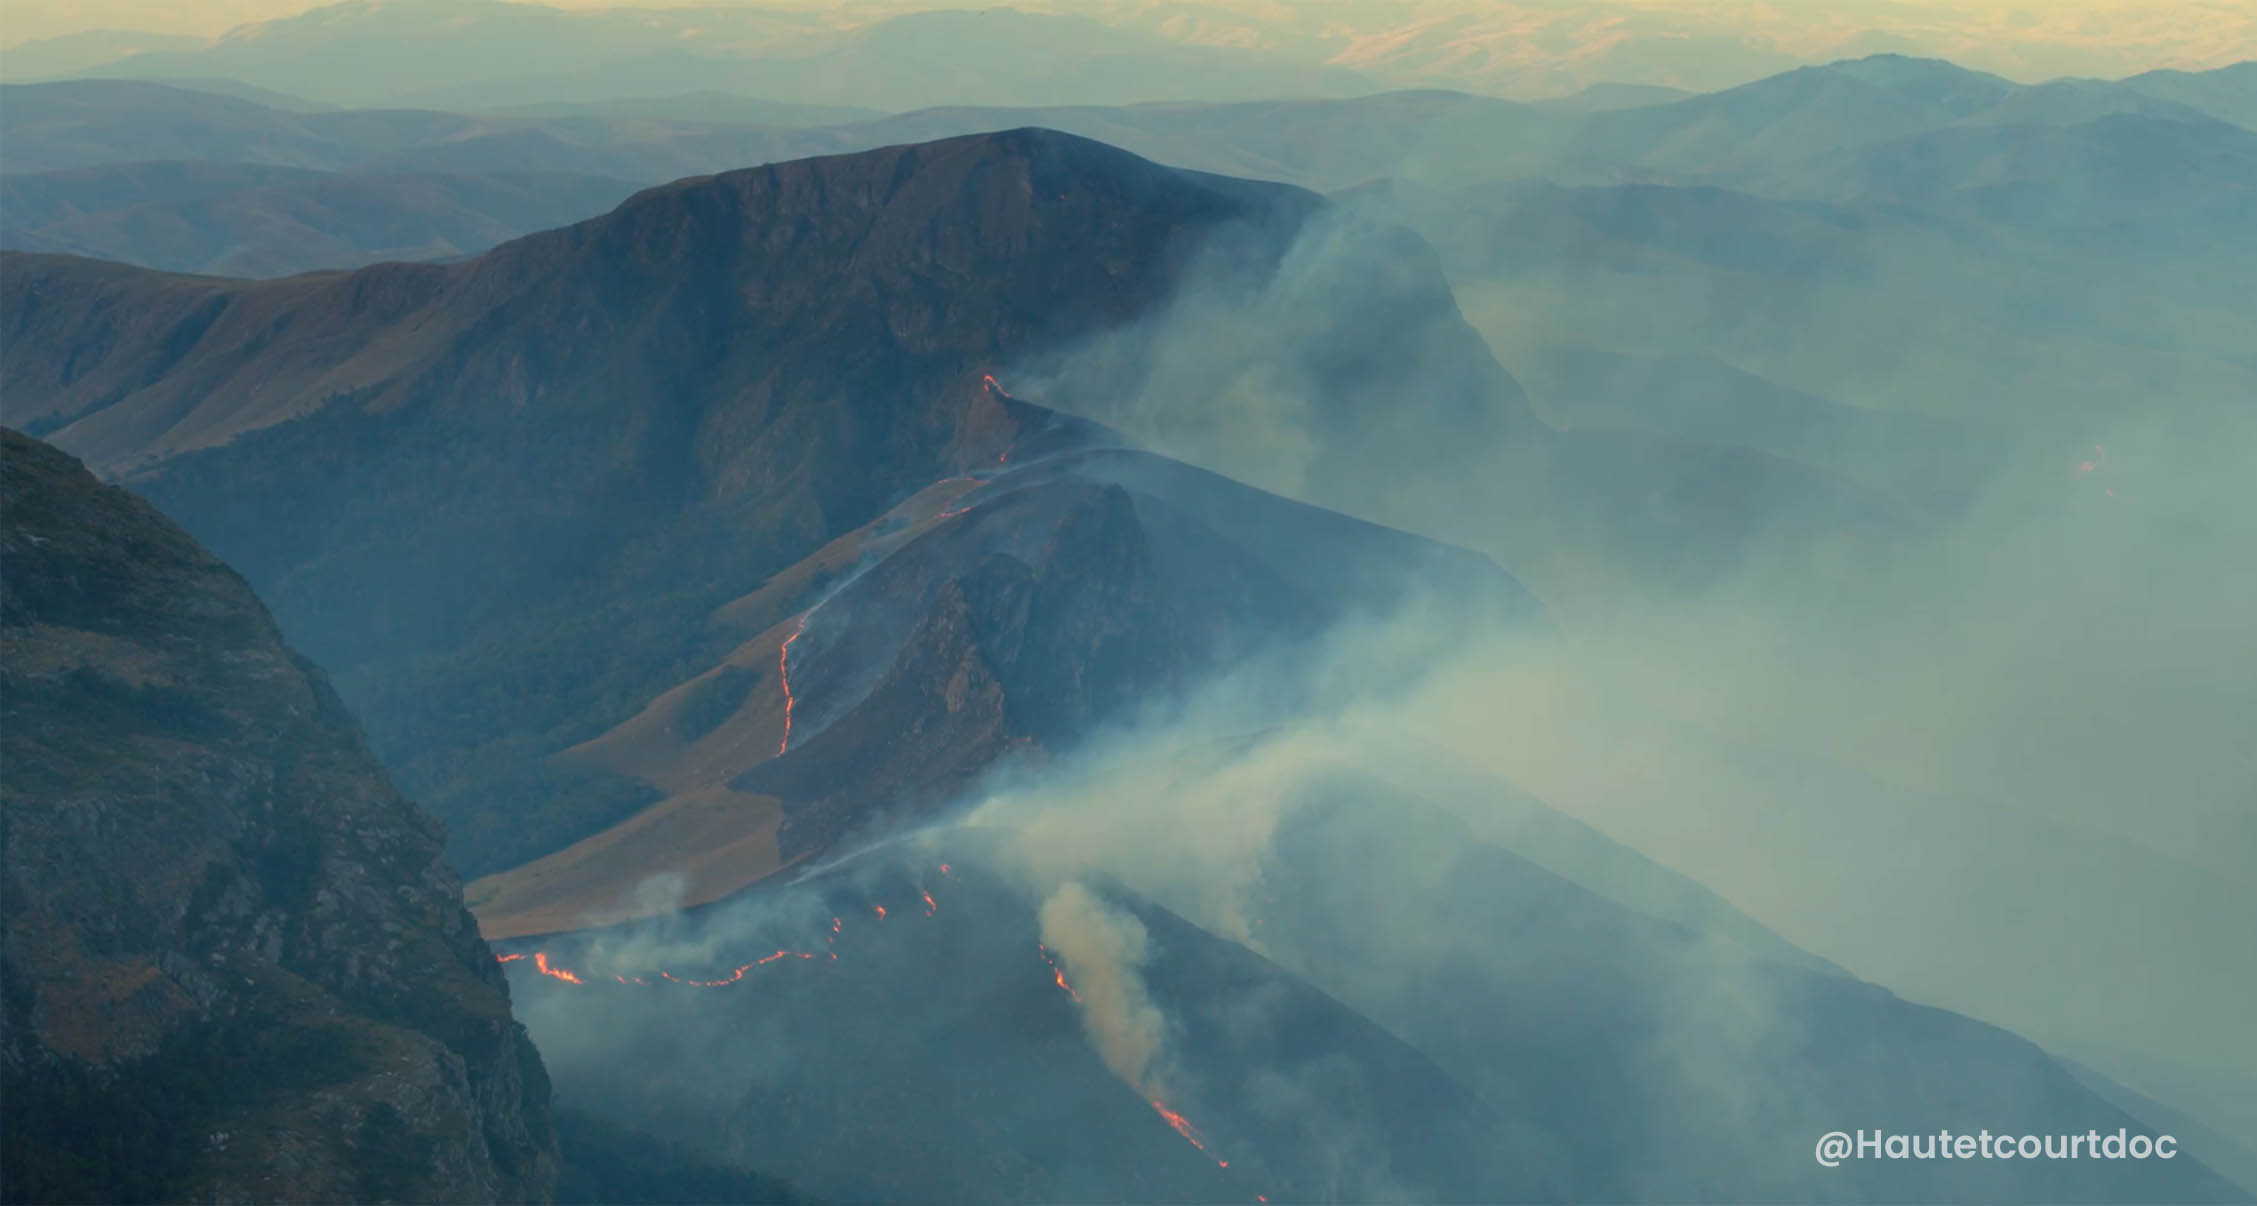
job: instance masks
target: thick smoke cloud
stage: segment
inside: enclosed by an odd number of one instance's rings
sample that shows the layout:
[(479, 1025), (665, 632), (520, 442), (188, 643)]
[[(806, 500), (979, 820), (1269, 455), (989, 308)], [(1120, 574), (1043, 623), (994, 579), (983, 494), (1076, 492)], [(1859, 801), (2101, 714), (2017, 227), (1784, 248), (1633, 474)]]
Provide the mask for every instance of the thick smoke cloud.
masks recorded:
[[(1968, 429), (1983, 449), (1958, 459), (1962, 496), (1942, 511), (1886, 502), (1892, 470), (1908, 498), (1928, 486), (1930, 461), (1861, 447), (1850, 480), (1831, 476), (1845, 462), (1736, 457), (1701, 439), (1643, 439), (1611, 465), (1745, 483), (1769, 474), (1796, 484), (1732, 509), (1668, 490), (1629, 520), (1589, 442), (1614, 434), (1516, 425), (1508, 390), (1497, 435), (1445, 449), (1465, 419), (1420, 408), (1456, 384), (1427, 357), (1458, 314), (1433, 314), (1421, 339), (1358, 331), (1350, 303), (1326, 311), (1312, 282), (1344, 276), (1343, 232), (1375, 229), (1368, 214), (1320, 218), (1253, 298), (1237, 277), (1190, 289), (1165, 315), (1044, 367), (1045, 395), (1198, 462), (1313, 501), (1477, 545), (1535, 587), (1558, 619), (1558, 631), (1466, 638), (1417, 689), (1283, 738), (1171, 782), (1160, 810), (1224, 849), (1242, 851), (1275, 824), (1274, 801), (1206, 785), (1265, 774), (1299, 742), (1386, 763), (1386, 749), (1439, 748), (1700, 883), (1798, 945), (1905, 994), (2006, 1025), (2257, 1135), (2257, 1108), (2229, 1088), (2257, 1072), (2236, 1041), (2257, 986), (2257, 961), (2234, 931), (2257, 907), (2257, 649), (2256, 423), (2219, 400), (2036, 418), (2023, 430)], [(1084, 821), (1033, 818), (1026, 827), (1099, 825), (1105, 840), (1049, 844), (1166, 870), (1178, 899), (1223, 933), (1239, 933), (1223, 860), (1139, 849), (1117, 796), (1159, 796), (1117, 751)], [(1404, 440), (1381, 448), (1314, 402), (1329, 387), (1308, 368), (1319, 329), (1331, 358), (1398, 365), (1400, 395), (1353, 397), (1431, 435), (1424, 458)], [(1346, 635), (1331, 656), (1386, 666), (1389, 643), (1434, 638), (1413, 622)], [(1687, 521), (1657, 556), (1696, 561), (1694, 574), (1651, 574), (1640, 523)], [(1518, 821), (1467, 808), (1469, 823), (1515, 833)], [(1832, 504), (1872, 524), (1811, 520)], [(1130, 345), (1149, 363), (1120, 372)], [(1898, 349), (1913, 373), (1921, 348)]]
[(1140, 973), (1148, 953), (1148, 933), (1136, 917), (1113, 910), (1081, 883), (1069, 881), (1042, 903), (1038, 915), (1043, 944), (1060, 958), (1072, 982), (1091, 1040), (1112, 1072), (1148, 1098), (1165, 1096), (1159, 1081), (1166, 1022), (1148, 996)]
[[(1857, 529), (1810, 521), (1811, 499), (1858, 494), (1817, 469), (1677, 438), (1598, 446), (1528, 420), (1516, 399), (1440, 362), (1472, 335), (1452, 309), (1356, 343), (1357, 324), (1322, 310), (1344, 270), (1346, 219), (1325, 219), (1288, 253), (1272, 285), (1229, 276), (1141, 326), (1012, 375), (1030, 397), (1087, 414), (1187, 459), (1323, 504), (1475, 544), (1539, 591), (1554, 623), (1501, 628), (1440, 597), (1210, 677), (1177, 706), (1134, 717), (1059, 759), (1000, 772), (935, 827), (833, 869), (870, 885), (972, 845), (1009, 888), (998, 910), (1047, 948), (1079, 997), (1069, 1041), (1142, 1098), (1189, 1104), (1213, 1094), (1226, 1049), (1181, 1039), (1199, 1026), (1249, 1045), (1297, 1026), (1281, 989), (1192, 995), (1154, 908), (1255, 953), (1422, 1048), (1487, 1100), (1417, 1119), (1440, 1131), (1490, 1109), (1542, 1118), (1614, 1092), (1640, 1093), (1615, 1159), (1586, 1167), (1588, 1135), (1471, 1123), (1442, 1165), (1471, 1184), (1534, 1185), (1537, 1196), (1805, 1196), (1808, 1156), (1747, 1139), (1860, 1123), (1828, 1112), (1894, 1092), (1889, 1008), (1840, 984), (1847, 975), (2017, 1031), (2227, 1135), (2200, 1157), (2237, 1167), (2257, 1134), (2245, 1030), (2257, 963), (2241, 931), (2257, 909), (2257, 611), (2256, 423), (2218, 408), (2028, 432), (1955, 506)], [(1373, 1090), (1368, 1069), (1338, 1060), (1259, 1069), (1244, 1113), (1324, 1135), (1335, 1199), (1414, 1200), (1456, 1193), (1378, 1122), (1337, 1112)], [(869, 920), (809, 881), (706, 914), (692, 932), (641, 930), (603, 958), (727, 965), (748, 949), (820, 942), (832, 913)], [(791, 1150), (746, 1138), (746, 1084), (808, 1083), (839, 1053), (767, 1022), (729, 1031), (727, 1083), (703, 1114), (650, 1107), (758, 1167)], [(1641, 513), (1600, 478), (1618, 453), (1713, 480), (1766, 471), (1818, 483), (1725, 509), (1667, 494)], [(605, 1082), (613, 1022), (561, 996), (528, 1005), (527, 1019), (567, 1086)], [(1636, 1078), (1603, 1088), (1534, 1078), (1545, 1051), (1460, 1041), (1487, 1024), (1546, 1043), (1620, 1035)], [(1799, 1064), (1756, 1086), (1748, 1052), (1835, 1048), (1846, 1034), (1871, 1040), (1873, 1061)], [(1693, 519), (1672, 541), (1700, 574), (1652, 574), (1642, 562), (1654, 516)], [(947, 1048), (987, 1005), (921, 1001), (921, 1033)], [(1396, 365), (1395, 392), (1336, 387), (1321, 365)], [(1016, 1085), (1031, 1116), (1060, 1109), (1055, 1082)], [(669, 1058), (691, 1067), (718, 1048), (687, 1026)], [(1372, 442), (1359, 407), (1425, 433)], [(2059, 1086), (2012, 1098), (2042, 1115)], [(1522, 915), (1544, 920), (1500, 938), (1491, 928)]]

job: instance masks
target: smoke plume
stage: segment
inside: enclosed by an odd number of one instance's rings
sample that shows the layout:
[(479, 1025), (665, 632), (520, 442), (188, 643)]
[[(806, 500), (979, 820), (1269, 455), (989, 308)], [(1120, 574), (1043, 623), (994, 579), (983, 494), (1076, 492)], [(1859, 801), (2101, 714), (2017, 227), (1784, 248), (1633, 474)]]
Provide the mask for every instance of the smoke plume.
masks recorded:
[(1043, 944), (1058, 957), (1080, 1003), (1084, 1027), (1108, 1068), (1147, 1098), (1163, 1097), (1158, 1081), (1167, 1020), (1149, 998), (1141, 973), (1148, 955), (1149, 939), (1144, 925), (1135, 917), (1114, 909), (1078, 881), (1065, 883), (1043, 902), (1038, 912)]

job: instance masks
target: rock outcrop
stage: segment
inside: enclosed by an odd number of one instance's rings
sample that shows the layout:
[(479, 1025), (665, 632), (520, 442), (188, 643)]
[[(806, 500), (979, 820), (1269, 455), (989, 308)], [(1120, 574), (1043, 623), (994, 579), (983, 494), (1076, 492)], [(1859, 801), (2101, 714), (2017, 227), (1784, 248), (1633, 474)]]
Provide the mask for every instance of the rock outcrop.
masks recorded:
[(321, 671), (287, 647), (247, 584), (144, 501), (98, 481), (67, 454), (6, 431), (0, 590), (0, 754), (4, 754), (4, 975), (5, 1198), (16, 1201), (539, 1201), (553, 1195), (557, 1174), (547, 1075), (511, 1011), (506, 984), (463, 907), (437, 824), (392, 787)]

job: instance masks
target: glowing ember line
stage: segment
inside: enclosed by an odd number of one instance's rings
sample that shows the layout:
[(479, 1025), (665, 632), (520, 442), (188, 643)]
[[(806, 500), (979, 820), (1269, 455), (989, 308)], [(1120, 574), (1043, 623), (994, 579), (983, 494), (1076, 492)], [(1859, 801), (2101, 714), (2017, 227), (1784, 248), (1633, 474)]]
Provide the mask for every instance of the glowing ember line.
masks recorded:
[[(1149, 1104), (1167, 1124), (1196, 1149), (1216, 1161), (1219, 1168), (1227, 1170), (1230, 1166), (1228, 1161), (1215, 1158), (1208, 1148), (1204, 1134), (1186, 1117), (1155, 1098), (1147, 1100)], [(1046, 944), (1038, 942), (1038, 950), (1045, 962), (1051, 966), (1055, 984), (1079, 1005), (1082, 999), (1067, 979), (1063, 970), (1049, 952)]]
[[(1007, 401), (1016, 402), (1020, 400), (1003, 388), (993, 374), (987, 374), (982, 376), (982, 386), (985, 391)], [(1000, 465), (1010, 464), (1010, 453), (1007, 446), (996, 458), (996, 463)]]
[(1045, 962), (1052, 967), (1054, 981), (1061, 990), (1065, 991), (1074, 1002), (1079, 1004), (1082, 1000), (1068, 981), (1062, 969), (1050, 955), (1045, 944), (1038, 943), (1038, 948)]
[[(814, 960), (821, 957), (817, 952), (777, 949), (772, 953), (732, 969), (726, 976), (710, 980), (684, 977), (665, 970), (656, 971), (657, 980), (694, 987), (715, 988), (742, 982), (753, 969), (788, 960)], [(495, 953), (497, 963), (504, 964), (530, 958), (539, 974), (573, 985), (587, 985), (590, 981), (574, 970), (552, 962), (544, 950), (529, 953)], [(826, 940), (828, 959), (835, 962), (839, 957), (834, 944), (844, 928), (843, 917), (834, 916)], [(653, 982), (640, 976), (610, 973), (616, 983), (649, 986)], [(919, 889), (928, 917), (937, 915), (937, 900), (929, 890)], [(881, 922), (890, 912), (885, 905), (872, 905), (873, 911)], [(1066, 987), (1062, 972), (1057, 975), (1061, 987)]]
[[(662, 970), (657, 973), (658, 977), (669, 982), (696, 987), (719, 987), (739, 982), (754, 968), (787, 959), (811, 960), (817, 958), (814, 953), (781, 950), (734, 969), (728, 976), (711, 980), (684, 978)], [(546, 952), (534, 952), (531, 957), (540, 974), (574, 985), (584, 985), (589, 982), (574, 970), (550, 963)], [(647, 986), (652, 982), (642, 977), (614, 973), (613, 978), (617, 983)], [(505, 962), (523, 959), (523, 955), (496, 956), (498, 961)]]
[(788, 749), (796, 702), (791, 686), (789, 671), (789, 649), (804, 633), (808, 621), (812, 614), (811, 610), (800, 617), (794, 632), (781, 643), (779, 649), (779, 678), (785, 702), (782, 736), (779, 743), (778, 756), (782, 756)]
[[(949, 485), (960, 482), (969, 483), (970, 489), (956, 496), (960, 498), (988, 485), (988, 478), (977, 475), (966, 475), (946, 479), (936, 484), (936, 487)], [(968, 513), (974, 506), (971, 502), (962, 506), (942, 509), (932, 517), (935, 522), (950, 519)]]
[(1171, 1109), (1157, 1099), (1149, 1103), (1169, 1125), (1194, 1146), (1203, 1152), (1207, 1150), (1203, 1136), (1194, 1125), (1183, 1115)]
[(571, 984), (581, 985), (586, 983), (582, 978), (568, 969), (550, 966), (546, 952), (536, 952), (533, 957), (536, 968), (539, 973)]
[(1195, 1148), (1215, 1161), (1219, 1169), (1227, 1170), (1230, 1166), (1229, 1161), (1216, 1158), (1208, 1148), (1204, 1135), (1188, 1118), (1155, 1099), (1148, 1102), (1165, 1122)]

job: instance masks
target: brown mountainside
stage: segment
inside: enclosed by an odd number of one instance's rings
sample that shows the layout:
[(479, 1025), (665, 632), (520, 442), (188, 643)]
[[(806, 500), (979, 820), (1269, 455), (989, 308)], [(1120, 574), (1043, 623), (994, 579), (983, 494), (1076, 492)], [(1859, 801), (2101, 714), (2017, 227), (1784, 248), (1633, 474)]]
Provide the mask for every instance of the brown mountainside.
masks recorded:
[[(607, 216), (517, 241), (459, 265), (399, 265), (260, 283), (174, 276), (55, 256), (7, 259), (0, 375), (13, 417), (125, 479), (246, 574), (294, 641), (332, 672), (394, 774), (448, 823), (466, 871), (496, 872), (604, 830), (678, 790), (672, 783), (556, 755), (598, 737), (836, 586), (852, 563), (804, 576), (793, 567), (940, 481), (1062, 448), (1058, 416), (983, 383), (1158, 314), (1194, 271), (1256, 288), (1283, 267), (1324, 203), (1302, 190), (1172, 170), (1079, 137), (1025, 129), (694, 178), (638, 195)], [(1236, 348), (1230, 373), (1260, 380), (1262, 359), (1306, 357), (1282, 377), (1326, 383), (1310, 406), (1339, 435), (1333, 455), (1418, 468), (1527, 422), (1523, 399), (1458, 315), (1433, 256), (1399, 234), (1365, 242), (1375, 266), (1337, 307), (1310, 292), (1296, 346)], [(1393, 360), (1364, 350), (1375, 341), (1416, 344), (1432, 377), (1406, 387)], [(762, 591), (775, 604), (753, 628), (718, 610)], [(1104, 420), (1105, 406), (1038, 398)]]

